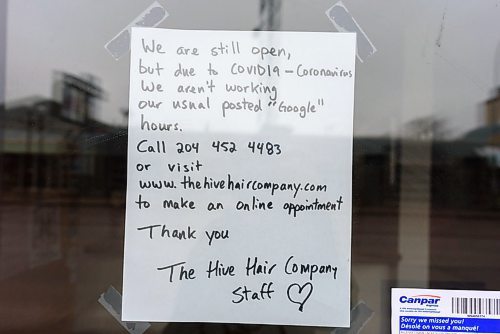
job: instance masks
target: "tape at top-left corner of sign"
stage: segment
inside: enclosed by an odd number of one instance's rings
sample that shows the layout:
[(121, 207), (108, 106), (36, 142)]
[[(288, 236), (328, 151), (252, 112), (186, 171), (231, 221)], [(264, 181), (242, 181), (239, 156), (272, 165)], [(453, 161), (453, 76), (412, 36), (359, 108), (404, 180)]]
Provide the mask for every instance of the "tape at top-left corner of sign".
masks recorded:
[(104, 46), (107, 51), (111, 54), (111, 56), (117, 60), (119, 59), (130, 50), (131, 30), (132, 27), (156, 27), (170, 15), (165, 8), (157, 1), (156, 1), (135, 18), (108, 42)]
[(107, 291), (101, 294), (98, 301), (120, 324), (124, 328), (131, 334), (143, 334), (151, 325), (145, 322), (125, 322), (121, 320), (122, 306), (122, 297), (120, 293), (112, 286), (110, 286)]

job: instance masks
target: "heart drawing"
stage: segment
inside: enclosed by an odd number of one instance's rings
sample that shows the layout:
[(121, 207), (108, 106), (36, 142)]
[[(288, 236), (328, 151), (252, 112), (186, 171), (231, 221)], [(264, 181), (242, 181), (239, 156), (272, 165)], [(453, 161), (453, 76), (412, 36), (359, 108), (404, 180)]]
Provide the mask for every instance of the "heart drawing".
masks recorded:
[(287, 290), (287, 294), (288, 298), (292, 303), (299, 304), (299, 312), (303, 312), (304, 305), (311, 295), (313, 291), (313, 287), (312, 283), (308, 282), (302, 285), (302, 286), (296, 283), (290, 285)]

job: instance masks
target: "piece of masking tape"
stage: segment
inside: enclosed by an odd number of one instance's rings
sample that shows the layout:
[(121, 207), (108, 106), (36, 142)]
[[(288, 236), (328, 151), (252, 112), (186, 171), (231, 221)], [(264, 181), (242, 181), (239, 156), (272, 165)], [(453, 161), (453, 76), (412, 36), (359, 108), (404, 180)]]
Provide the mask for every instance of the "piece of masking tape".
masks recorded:
[(98, 300), (99, 302), (129, 333), (134, 334), (143, 334), (151, 325), (145, 322), (124, 322), (121, 320), (122, 304), (122, 297), (120, 293), (112, 286), (110, 286), (107, 291), (102, 294)]
[(131, 32), (131, 27), (156, 27), (169, 16), (167, 10), (159, 3), (156, 1), (151, 5), (115, 36), (103, 47), (117, 60), (125, 54), (129, 52), (130, 48)]
[(366, 34), (350, 13), (341, 0), (339, 1), (330, 8), (325, 12), (327, 16), (331, 21), (335, 27), (339, 32), (353, 32), (357, 33), (357, 56), (360, 61), (363, 62), (369, 57), (374, 54), (377, 50)]
[(361, 331), (371, 318), (373, 317), (374, 311), (367, 306), (365, 302), (359, 302), (351, 311), (351, 321), (350, 328), (338, 328), (333, 331), (332, 334), (357, 334), (361, 332)]

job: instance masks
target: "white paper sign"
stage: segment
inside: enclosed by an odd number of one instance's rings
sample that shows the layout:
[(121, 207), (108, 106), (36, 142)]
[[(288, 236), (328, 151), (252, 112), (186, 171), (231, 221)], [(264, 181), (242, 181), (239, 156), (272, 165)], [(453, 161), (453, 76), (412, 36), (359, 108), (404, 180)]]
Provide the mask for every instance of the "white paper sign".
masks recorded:
[(349, 327), (350, 291), (352, 141), (355, 53), (355, 34), (343, 33), (193, 31), (133, 28), (131, 45), (130, 98), (127, 202), (123, 294), (123, 321), (207, 322), (278, 324)]

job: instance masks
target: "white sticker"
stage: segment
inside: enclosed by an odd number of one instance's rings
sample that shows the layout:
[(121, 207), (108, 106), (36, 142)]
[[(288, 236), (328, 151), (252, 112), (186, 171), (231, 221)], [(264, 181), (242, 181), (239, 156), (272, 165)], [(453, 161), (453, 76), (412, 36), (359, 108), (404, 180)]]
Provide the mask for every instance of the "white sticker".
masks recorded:
[(192, 31), (133, 28), (131, 49), (127, 206), (126, 221), (123, 295), (123, 319), (127, 321), (161, 321), (278, 324), (349, 327), (350, 295), (352, 141), (355, 53), (355, 33), (337, 33)]
[(496, 291), (446, 290), (426, 289), (408, 289), (394, 288), (392, 292), (392, 315), (391, 319), (392, 333), (410, 334), (457, 333), (500, 333), (500, 292)]

